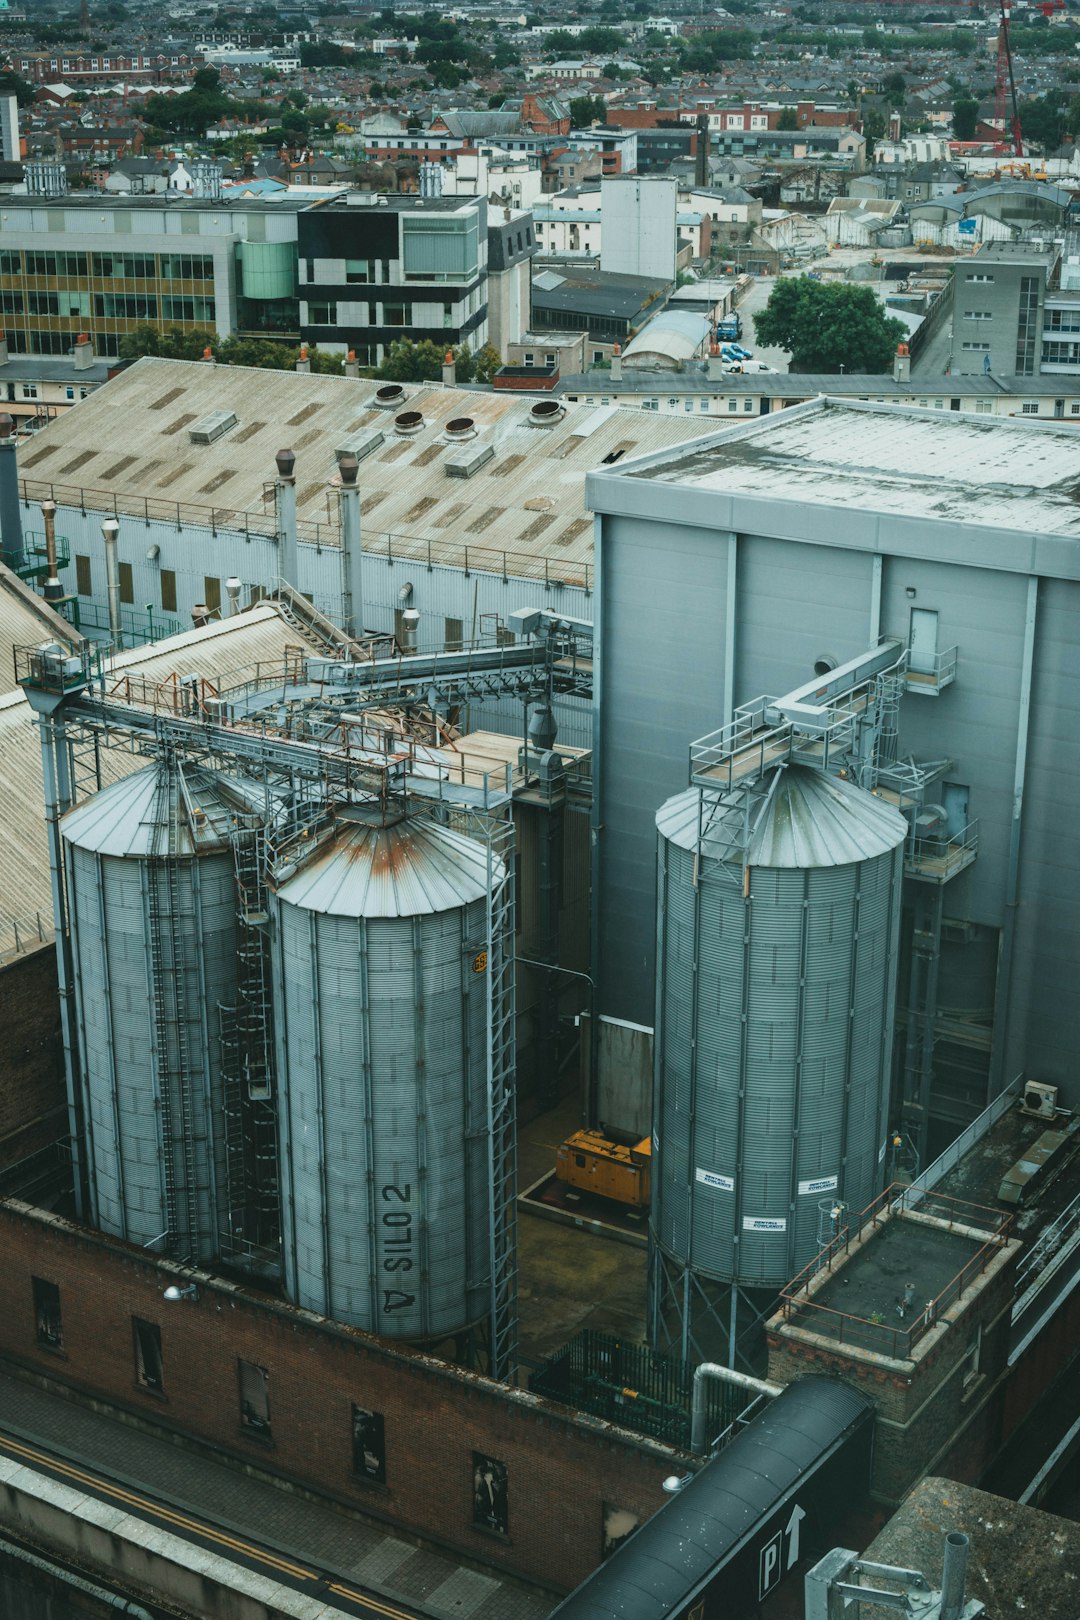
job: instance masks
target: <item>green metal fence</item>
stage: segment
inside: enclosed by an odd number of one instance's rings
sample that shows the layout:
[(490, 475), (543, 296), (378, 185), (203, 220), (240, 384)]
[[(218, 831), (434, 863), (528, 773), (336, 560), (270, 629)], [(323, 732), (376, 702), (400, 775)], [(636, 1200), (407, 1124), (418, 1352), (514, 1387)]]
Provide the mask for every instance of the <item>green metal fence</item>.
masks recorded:
[[(693, 1365), (620, 1338), (586, 1328), (529, 1377), (529, 1390), (627, 1428), (684, 1448), (689, 1446), (693, 1375)], [(728, 1428), (745, 1408), (750, 1398), (741, 1388), (711, 1380), (705, 1384), (707, 1432), (711, 1440)]]
[[(121, 609), (121, 624), (125, 647), (148, 643), (180, 633), (183, 628), (179, 620), (149, 611), (144, 613), (135, 611), (123, 605)], [(73, 621), (81, 628), (109, 631), (108, 610), (92, 602), (79, 601), (77, 618)]]

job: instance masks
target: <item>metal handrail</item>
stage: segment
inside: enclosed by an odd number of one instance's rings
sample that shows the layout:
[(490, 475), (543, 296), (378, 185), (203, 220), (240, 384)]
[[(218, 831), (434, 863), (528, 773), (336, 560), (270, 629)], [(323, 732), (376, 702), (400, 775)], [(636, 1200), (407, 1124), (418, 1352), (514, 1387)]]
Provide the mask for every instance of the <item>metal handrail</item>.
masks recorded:
[(947, 1149), (912, 1181), (905, 1195), (905, 1208), (914, 1208), (922, 1195), (931, 1190), (963, 1157), (974, 1143), (982, 1137), (1015, 1102), (1023, 1086), (1024, 1078), (1021, 1072), (1003, 1090), (960, 1134)]
[(944, 685), (955, 679), (958, 653), (958, 645), (954, 645), (934, 655), (929, 670), (916, 670), (908, 666), (907, 677), (923, 675), (931, 677), (935, 685)]
[[(905, 1360), (915, 1345), (985, 1269), (990, 1259), (1005, 1244), (1013, 1218), (996, 1210), (960, 1201), (941, 1194), (928, 1195), (926, 1189), (891, 1186), (849, 1224), (780, 1292), (784, 1321), (808, 1311), (833, 1323), (837, 1341), (873, 1349), (888, 1341), (894, 1359), (898, 1345), (903, 1347)], [(845, 1255), (852, 1241), (867, 1231), (910, 1214), (916, 1205), (924, 1205), (929, 1196), (935, 1206), (942, 1206), (949, 1225), (960, 1225), (971, 1231), (971, 1216), (982, 1218), (978, 1233), (985, 1241), (932, 1300), (928, 1300), (906, 1329), (836, 1308), (809, 1297), (810, 1285), (823, 1269), (831, 1270)]]
[[(591, 593), (593, 586), (593, 564), (588, 561), (575, 561), (543, 552), (527, 552), (479, 546), (451, 539), (383, 531), (363, 534), (363, 551), (384, 556), (388, 564), (398, 560), (423, 562), (429, 570), (443, 566), (508, 577), (542, 579), (548, 587), (576, 587)], [(276, 513), (212, 507), (92, 487), (22, 477), (19, 484), (24, 505), (50, 498), (61, 506), (77, 507), (84, 516), (89, 511), (140, 519), (148, 525), (155, 520), (173, 525), (180, 531), (186, 525), (208, 529), (215, 537), (221, 529), (274, 541), (278, 533)], [(297, 519), (298, 542), (322, 549), (341, 550), (338, 522)], [(460, 556), (460, 561), (441, 562), (438, 553), (448, 551)]]
[(946, 871), (968, 854), (977, 855), (979, 840), (979, 823), (977, 818), (968, 823), (957, 835), (943, 839), (910, 834), (905, 847), (905, 864), (916, 866), (924, 859), (943, 860)]

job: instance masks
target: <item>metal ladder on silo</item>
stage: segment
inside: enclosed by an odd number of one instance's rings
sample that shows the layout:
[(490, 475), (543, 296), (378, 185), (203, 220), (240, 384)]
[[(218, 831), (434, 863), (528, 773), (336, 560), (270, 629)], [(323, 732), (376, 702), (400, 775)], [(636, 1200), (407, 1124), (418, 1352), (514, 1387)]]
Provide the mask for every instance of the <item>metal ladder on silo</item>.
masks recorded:
[(177, 797), (175, 813), (169, 817), (167, 873), (172, 929), (172, 980), (176, 1030), (177, 1076), (180, 1098), (182, 1144), (185, 1170), (187, 1229), (190, 1257), (195, 1258), (199, 1253), (198, 1227), (197, 1168), (191, 1094), (191, 1073), (186, 1012), (182, 925), (183, 919), (177, 845), (179, 826), (179, 795)]
[(272, 1068), (269, 995), (264, 926), (268, 918), (265, 875), (267, 839), (263, 825), (238, 829), (233, 839), (238, 923), (236, 1005), (221, 1008), (223, 1053), (225, 1072), (226, 1160), (230, 1211), (243, 1214), (246, 1226), (254, 1218), (256, 1232), (245, 1231), (245, 1237), (260, 1247), (274, 1242), (278, 1225), (276, 1122), (272, 1100)]
[[(180, 1147), (184, 1156), (188, 1257), (197, 1253), (194, 1141), (190, 1105), (190, 1068), (183, 991), (183, 967), (179, 940), (180, 900), (176, 844), (179, 795), (174, 815), (171, 802), (174, 762), (169, 758), (162, 769), (154, 803), (153, 824), (155, 831), (164, 827), (167, 842), (164, 856), (156, 850), (148, 868), (148, 908), (151, 971), (157, 1044), (158, 1099), (162, 1122), (162, 1164), (164, 1199), (168, 1224), (167, 1247), (174, 1257), (182, 1258), (174, 1148), (178, 1144), (171, 1089), (175, 1078), (180, 1101)], [(163, 878), (168, 888), (169, 947), (165, 948), (160, 886)]]
[[(170, 1024), (165, 991), (165, 967), (162, 940), (160, 892), (161, 865), (155, 849), (146, 869), (150, 967), (155, 1030), (158, 1097), (157, 1102), (161, 1120), (161, 1160), (163, 1193), (167, 1225), (166, 1244), (169, 1253), (176, 1255), (178, 1232), (175, 1169), (173, 1158), (173, 1127), (170, 1076)], [(163, 770), (159, 778), (152, 815), (154, 835), (168, 816), (169, 783), (167, 771)]]

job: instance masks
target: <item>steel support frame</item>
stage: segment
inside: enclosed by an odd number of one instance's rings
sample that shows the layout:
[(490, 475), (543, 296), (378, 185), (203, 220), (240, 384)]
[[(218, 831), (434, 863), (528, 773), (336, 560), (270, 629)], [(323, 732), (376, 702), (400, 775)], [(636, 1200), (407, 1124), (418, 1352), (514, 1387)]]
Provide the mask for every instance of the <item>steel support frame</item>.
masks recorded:
[(772, 1311), (777, 1299), (771, 1290), (750, 1291), (736, 1283), (710, 1279), (686, 1263), (668, 1256), (650, 1233), (648, 1264), (648, 1339), (652, 1349), (693, 1365), (719, 1359), (731, 1369), (740, 1364), (747, 1373), (760, 1374), (761, 1364), (753, 1359), (754, 1341), (760, 1324)]

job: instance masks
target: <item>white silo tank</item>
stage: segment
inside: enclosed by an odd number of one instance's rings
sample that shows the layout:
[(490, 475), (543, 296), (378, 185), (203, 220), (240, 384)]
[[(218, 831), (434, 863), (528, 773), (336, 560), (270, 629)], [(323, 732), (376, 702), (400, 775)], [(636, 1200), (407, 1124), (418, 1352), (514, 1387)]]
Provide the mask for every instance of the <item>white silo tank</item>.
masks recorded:
[[(182, 766), (154, 765), (128, 776), (73, 808), (62, 820), (75, 986), (82, 1114), (85, 1122), (91, 1218), (102, 1230), (136, 1244), (201, 1263), (220, 1253), (220, 1226), (226, 1210), (223, 1093), (217, 1002), (231, 1000), (236, 980), (236, 906), (233, 858), (225, 837), (214, 831), (216, 801), (212, 779), (204, 772), (186, 772), (186, 794), (181, 793)], [(186, 806), (198, 808), (199, 830), (193, 833)]]
[(818, 1252), (820, 1201), (832, 1197), (859, 1211), (880, 1191), (888, 1106), (905, 820), (891, 807), (848, 781), (794, 766), (783, 771), (754, 827), (743, 868), (741, 805), (723, 806), (692, 788), (668, 801), (657, 815), (659, 842), (657, 1007), (656, 1011), (652, 1239), (665, 1255), (701, 1278), (753, 1289), (781, 1286)]
[(486, 961), (489, 890), (502, 879), (502, 862), (483, 844), (422, 817), (387, 826), (344, 821), (338, 834), (273, 893), (275, 1038), (277, 1045), (284, 1279), (288, 1297), (299, 1306), (382, 1335), (418, 1339), (439, 1339), (480, 1322), (489, 1312), (489, 1222), (488, 1005), (492, 963)]

